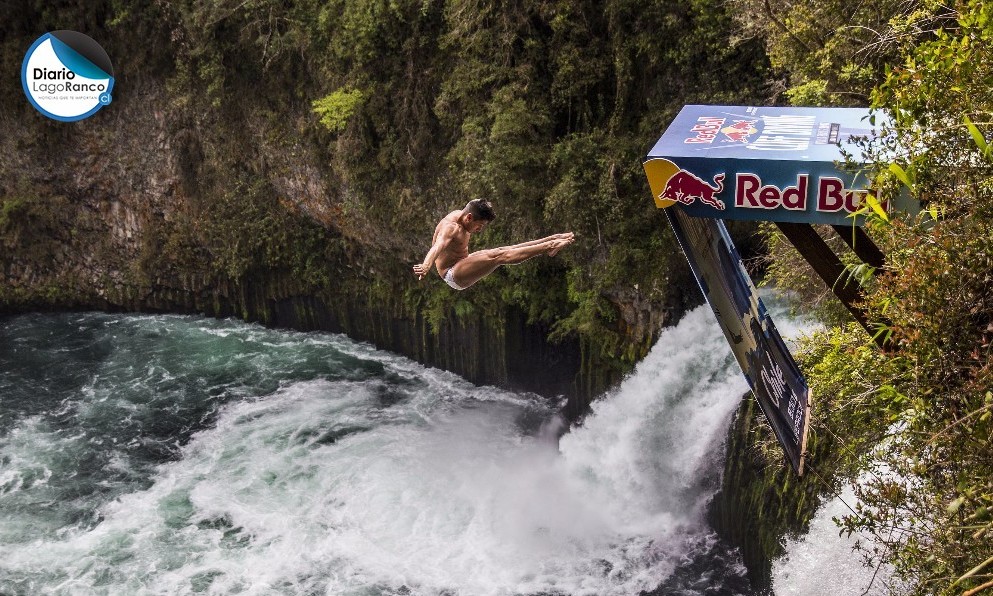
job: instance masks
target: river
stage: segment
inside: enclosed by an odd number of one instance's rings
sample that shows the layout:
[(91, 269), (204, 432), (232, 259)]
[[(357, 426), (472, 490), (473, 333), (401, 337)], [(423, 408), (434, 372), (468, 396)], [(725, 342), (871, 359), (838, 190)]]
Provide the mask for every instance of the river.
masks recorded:
[(358, 596), (625, 595), (651, 590), (665, 594), (751, 594), (737, 551), (721, 541), (705, 521), (705, 509), (718, 486), (724, 434), (746, 385), (708, 308), (702, 306), (665, 331), (651, 353), (613, 393), (597, 401), (585, 422), (558, 440), (557, 404), (534, 395), (472, 385), (459, 377), (333, 334), (273, 330), (237, 321), (195, 317), (77, 313), (21, 315), (0, 320), (0, 594), (324, 594)]

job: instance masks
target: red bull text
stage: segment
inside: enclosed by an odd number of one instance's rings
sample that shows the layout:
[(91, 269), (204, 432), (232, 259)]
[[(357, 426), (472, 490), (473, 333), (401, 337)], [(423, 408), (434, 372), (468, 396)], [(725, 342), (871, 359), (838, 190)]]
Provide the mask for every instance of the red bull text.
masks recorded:
[(717, 137), (725, 121), (725, 118), (700, 117), (697, 122), (689, 131), (696, 133), (696, 136), (684, 139), (684, 143), (696, 144), (701, 143), (711, 144)]
[[(796, 184), (782, 188), (774, 185), (764, 185), (758, 175), (750, 173), (737, 173), (736, 177), (735, 194), (735, 207), (768, 210), (781, 208), (794, 211), (804, 211), (808, 210), (809, 184), (809, 174), (798, 174)], [(818, 178), (814, 210), (819, 212), (832, 213), (843, 211), (850, 214), (859, 210), (868, 191), (861, 189), (853, 189), (845, 188), (845, 182), (836, 177), (826, 176)]]
[[(810, 175), (798, 174), (796, 184), (782, 187), (771, 184), (766, 185), (756, 173), (737, 173), (734, 191), (734, 207), (742, 209), (807, 211), (810, 204)], [(725, 210), (724, 202), (716, 198), (724, 189), (725, 173), (714, 174), (712, 184), (685, 170), (679, 170), (666, 181), (664, 188), (657, 198), (674, 201), (688, 206), (698, 200), (711, 207), (721, 211)], [(826, 213), (844, 212), (850, 215), (862, 208), (866, 190), (845, 188), (844, 181), (836, 177), (825, 176), (818, 179), (813, 203), (815, 211)], [(881, 207), (887, 208), (884, 200)]]

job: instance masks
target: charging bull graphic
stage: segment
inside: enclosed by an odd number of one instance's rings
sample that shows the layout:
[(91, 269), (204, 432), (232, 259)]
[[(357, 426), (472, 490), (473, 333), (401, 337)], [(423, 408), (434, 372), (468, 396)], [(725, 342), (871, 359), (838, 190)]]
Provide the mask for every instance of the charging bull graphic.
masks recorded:
[(657, 208), (665, 208), (678, 203), (689, 206), (698, 200), (702, 203), (720, 211), (725, 211), (725, 204), (716, 198), (724, 189), (725, 172), (720, 172), (713, 176), (713, 184), (709, 183), (673, 162), (663, 158), (650, 158), (643, 164)]
[(715, 186), (709, 184), (700, 178), (685, 170), (678, 170), (668, 181), (659, 198), (677, 201), (685, 205), (689, 205), (698, 200), (718, 210), (724, 210), (725, 206), (722, 201), (715, 199), (715, 195), (723, 191), (724, 173), (716, 174), (713, 179)]
[(747, 143), (752, 135), (756, 134), (758, 131), (755, 125), (757, 120), (734, 120), (734, 123), (721, 129), (721, 131), (727, 138), (730, 142), (743, 143)]

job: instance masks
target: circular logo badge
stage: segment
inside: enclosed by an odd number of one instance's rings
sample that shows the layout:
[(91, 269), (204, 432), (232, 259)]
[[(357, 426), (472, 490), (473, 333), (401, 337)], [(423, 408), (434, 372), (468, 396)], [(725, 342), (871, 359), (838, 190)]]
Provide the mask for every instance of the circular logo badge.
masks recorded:
[(89, 37), (81, 33), (68, 30), (61, 30), (44, 34), (35, 41), (27, 52), (22, 65), (22, 86), (31, 104), (44, 115), (55, 120), (70, 122), (87, 118), (111, 102), (111, 93), (114, 83), (113, 68), (109, 57), (102, 47)]

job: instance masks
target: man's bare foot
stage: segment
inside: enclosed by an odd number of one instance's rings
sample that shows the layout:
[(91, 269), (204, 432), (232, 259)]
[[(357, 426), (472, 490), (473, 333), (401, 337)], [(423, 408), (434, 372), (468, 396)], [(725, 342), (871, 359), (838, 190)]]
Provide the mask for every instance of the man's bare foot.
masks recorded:
[(554, 256), (563, 248), (574, 241), (574, 236), (571, 232), (569, 233), (557, 235), (562, 237), (553, 240), (549, 242), (549, 250), (547, 253), (548, 256)]

